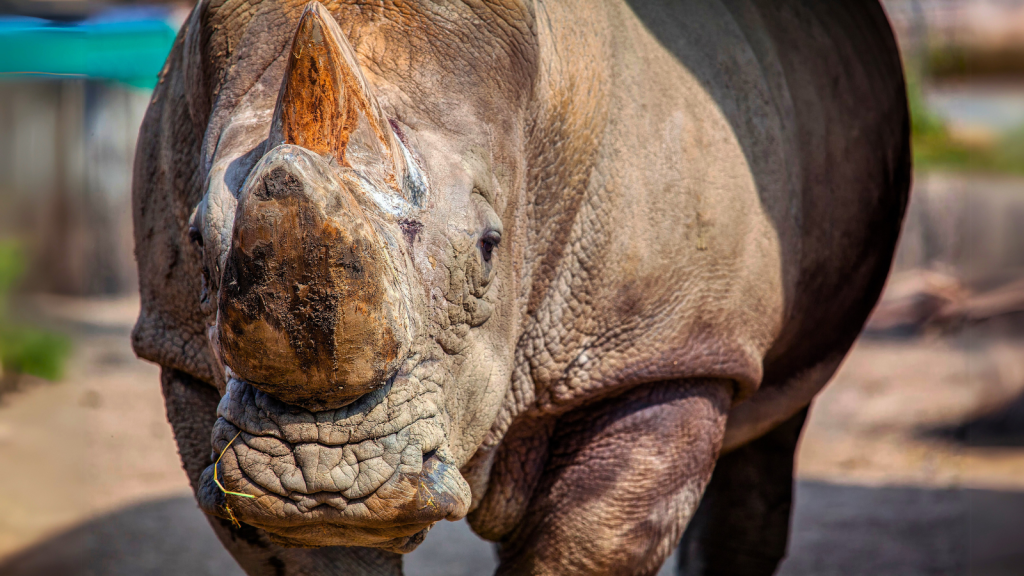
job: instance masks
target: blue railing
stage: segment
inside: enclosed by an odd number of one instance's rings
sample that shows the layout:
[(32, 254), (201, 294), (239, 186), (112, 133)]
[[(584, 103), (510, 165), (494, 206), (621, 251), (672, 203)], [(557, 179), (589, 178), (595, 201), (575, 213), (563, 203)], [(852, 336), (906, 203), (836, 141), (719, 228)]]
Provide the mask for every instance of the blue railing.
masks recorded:
[(0, 17), (0, 78), (22, 78), (27, 76), (74, 77), (115, 80), (139, 87), (152, 88), (177, 34), (165, 10), (150, 8), (120, 8), (101, 13), (93, 17), (71, 24), (30, 17), (14, 16)]

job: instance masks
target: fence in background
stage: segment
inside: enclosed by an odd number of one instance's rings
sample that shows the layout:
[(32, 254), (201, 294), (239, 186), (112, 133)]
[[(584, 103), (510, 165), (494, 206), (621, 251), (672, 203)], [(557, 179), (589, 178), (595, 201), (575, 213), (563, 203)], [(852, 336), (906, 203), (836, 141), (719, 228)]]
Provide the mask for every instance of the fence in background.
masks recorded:
[(31, 264), (25, 287), (36, 290), (69, 294), (108, 294), (136, 290), (136, 271), (132, 250), (132, 229), (130, 209), (131, 170), (138, 128), (148, 102), (150, 92), (116, 84), (78, 79), (74, 80), (0, 83), (0, 227), (6, 236), (14, 236), (23, 243)]
[(93, 13), (82, 13), (77, 20), (60, 22), (25, 15), (0, 17), (0, 237), (14, 237), (22, 243), (31, 263), (25, 289), (77, 295), (111, 294), (135, 291), (137, 285), (130, 208), (131, 175), (137, 134), (149, 97), (183, 14), (179, 8), (155, 6), (105, 8), (82, 4)]

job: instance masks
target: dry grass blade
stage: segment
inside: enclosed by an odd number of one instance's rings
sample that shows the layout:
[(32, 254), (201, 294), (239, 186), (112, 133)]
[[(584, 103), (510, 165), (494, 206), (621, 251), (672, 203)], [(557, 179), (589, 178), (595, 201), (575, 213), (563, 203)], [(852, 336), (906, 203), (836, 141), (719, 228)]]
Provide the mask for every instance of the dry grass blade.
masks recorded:
[[(221, 452), (214, 465), (213, 479), (218, 488), (226, 495), (232, 495), (253, 499), (257, 496), (226, 490), (219, 480), (218, 475), (218, 471), (219, 463), (226, 451), (241, 433), (240, 429), (236, 434), (227, 444)], [(232, 523), (235, 527), (240, 527), (241, 525), (234, 515), (225, 497), (225, 510), (229, 516)]]

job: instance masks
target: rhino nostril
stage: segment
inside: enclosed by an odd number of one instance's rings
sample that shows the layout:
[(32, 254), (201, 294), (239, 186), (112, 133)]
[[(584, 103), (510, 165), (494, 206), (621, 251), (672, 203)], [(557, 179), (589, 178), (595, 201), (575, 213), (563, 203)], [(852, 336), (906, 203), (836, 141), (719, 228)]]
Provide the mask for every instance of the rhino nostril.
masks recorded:
[(501, 238), (500, 233), (492, 230), (483, 236), (480, 242), (485, 262), (490, 262), (492, 257), (493, 252), (500, 242)]
[(188, 237), (191, 242), (200, 248), (204, 248), (204, 241), (203, 236), (201, 232), (198, 228), (194, 226), (190, 226), (188, 233)]

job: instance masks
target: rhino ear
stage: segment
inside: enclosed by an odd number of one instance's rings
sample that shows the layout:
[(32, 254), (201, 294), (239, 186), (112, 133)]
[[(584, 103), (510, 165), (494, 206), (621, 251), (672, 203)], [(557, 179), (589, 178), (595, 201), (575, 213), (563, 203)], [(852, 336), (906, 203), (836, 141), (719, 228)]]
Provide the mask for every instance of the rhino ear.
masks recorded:
[(400, 190), (409, 170), (405, 150), (393, 131), (362, 72), (353, 49), (330, 12), (320, 2), (312, 1), (304, 8), (294, 39), (275, 113), (270, 136), (271, 145), (294, 144), (324, 155), (334, 156), (341, 165), (358, 168)]

